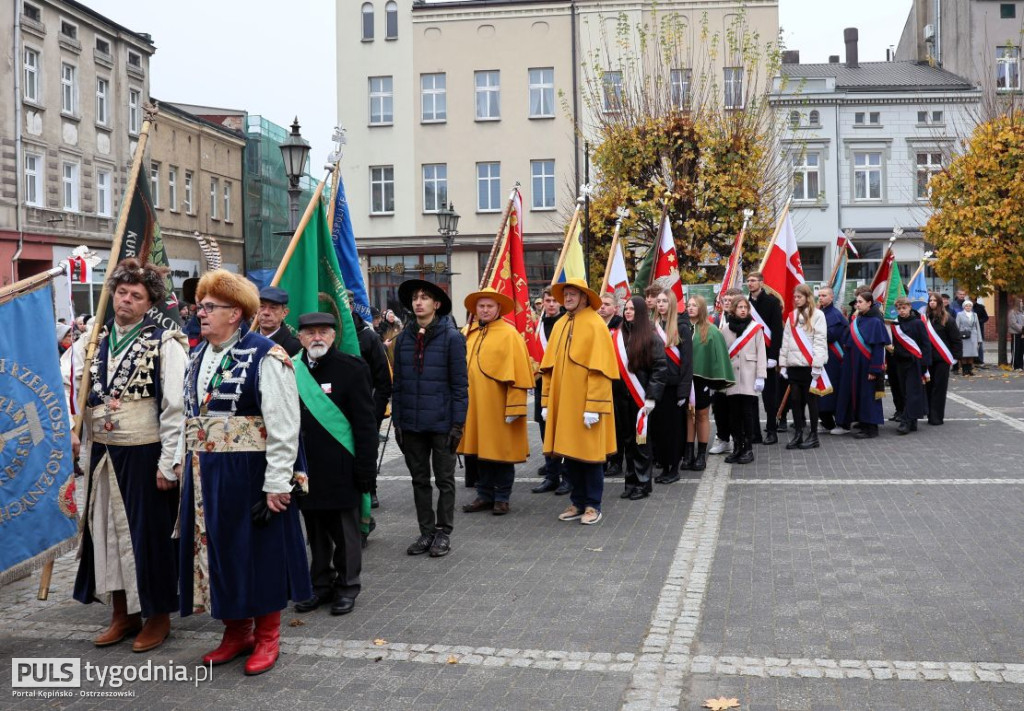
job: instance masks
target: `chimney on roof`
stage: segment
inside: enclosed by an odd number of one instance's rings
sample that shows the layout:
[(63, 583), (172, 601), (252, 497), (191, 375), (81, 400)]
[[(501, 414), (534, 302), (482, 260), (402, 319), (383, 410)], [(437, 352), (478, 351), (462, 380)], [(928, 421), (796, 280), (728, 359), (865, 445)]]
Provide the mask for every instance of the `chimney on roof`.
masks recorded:
[(836, 64), (840, 63), (840, 56), (838, 55), (830, 55), (829, 58), (829, 63), (832, 64)]
[(857, 28), (846, 28), (844, 31), (844, 38), (846, 49), (846, 67), (852, 69), (859, 68), (858, 55), (858, 32)]
[(782, 64), (800, 64), (800, 54), (799, 50), (787, 50), (782, 53)]

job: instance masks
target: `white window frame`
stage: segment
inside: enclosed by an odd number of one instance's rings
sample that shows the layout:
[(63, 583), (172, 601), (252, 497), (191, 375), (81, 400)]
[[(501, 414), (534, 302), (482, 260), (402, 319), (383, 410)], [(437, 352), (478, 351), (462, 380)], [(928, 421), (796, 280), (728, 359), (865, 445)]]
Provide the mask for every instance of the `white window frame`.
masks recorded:
[(670, 69), (670, 103), (673, 109), (684, 109), (689, 107), (691, 98), (692, 70), (683, 68)]
[(601, 77), (602, 89), (602, 109), (604, 113), (619, 113), (622, 109), (623, 90), (622, 85), (622, 71), (609, 70), (603, 72)]
[[(884, 150), (871, 150), (869, 151), (857, 151), (853, 153), (853, 196), (854, 202), (882, 202), (885, 193), (884, 176)], [(870, 175), (877, 172), (878, 176), (878, 196), (871, 195), (871, 188)], [(858, 195), (858, 175), (863, 175), (864, 195)], [(872, 156), (878, 156), (878, 163), (874, 164), (870, 162)], [(857, 163), (863, 158), (863, 163)]]
[(723, 69), (724, 75), (724, 108), (727, 109), (739, 110), (744, 108), (744, 71), (743, 67), (726, 67)]
[(501, 117), (500, 70), (479, 70), (474, 72), (475, 102), (475, 121), (498, 121)]
[(500, 212), (503, 206), (501, 197), (501, 162), (479, 162), (476, 164), (477, 174), (477, 212), (485, 213), (490, 212)]
[(23, 100), (38, 103), (40, 99), (40, 51), (30, 47), (25, 47), (23, 59)]
[(554, 100), (555, 96), (554, 83), (554, 67), (538, 67), (528, 69), (529, 95), (529, 118), (555, 118)]
[(106, 170), (97, 170), (96, 186), (97, 216), (107, 218), (112, 217), (112, 171)]
[(996, 46), (996, 90), (1002, 92), (1021, 91), (1021, 78), (1020, 47), (1012, 45)]
[(369, 114), (369, 126), (384, 126), (393, 125), (394, 115), (394, 95), (393, 88), (394, 84), (392, 76), (377, 76), (368, 78)]
[(385, 40), (396, 40), (398, 37), (398, 4), (393, 0), (388, 0), (385, 5)]
[(141, 98), (142, 94), (141, 90), (134, 88), (129, 88), (128, 93), (128, 132), (132, 135), (138, 135), (141, 130)]
[(177, 212), (178, 206), (177, 181), (178, 167), (171, 165), (168, 168), (168, 207), (171, 212)]
[(66, 115), (77, 116), (78, 101), (77, 78), (77, 66), (67, 62), (61, 62), (61, 113)]
[[(420, 75), (421, 99), (421, 123), (443, 123), (447, 121), (447, 106), (446, 73), (425, 73)], [(438, 86), (439, 78), (441, 86)]]
[(62, 210), (70, 212), (78, 212), (80, 207), (80, 167), (78, 163), (70, 161), (62, 160), (61, 174), (62, 188), (61, 192), (62, 200)]
[(555, 159), (541, 159), (539, 160), (531, 160), (531, 209), (536, 211), (556, 209), (555, 185)]
[(109, 124), (109, 96), (110, 82), (109, 78), (103, 77), (97, 77), (96, 100), (96, 123), (105, 126)]
[(211, 177), (210, 182), (210, 218), (216, 220), (218, 219), (218, 204), (220, 197), (220, 182), (218, 177)]
[(25, 205), (35, 207), (43, 207), (43, 181), (44, 158), (42, 154), (25, 151), (24, 156), (24, 171)]
[(370, 166), (370, 215), (394, 215), (395, 188), (393, 165)]
[[(447, 164), (443, 163), (435, 164), (422, 164), (422, 195), (423, 213), (437, 213), (448, 201), (448, 187)], [(433, 204), (429, 196), (428, 187), (432, 187)]]
[[(915, 163), (915, 199), (924, 202), (928, 201), (930, 196), (930, 188), (928, 184), (932, 176), (943, 170), (943, 157), (941, 152), (933, 149), (926, 149), (922, 151), (914, 151)], [(925, 176), (924, 184), (920, 183), (922, 176)], [(921, 156), (925, 156), (925, 163), (921, 161)], [(922, 195), (921, 187), (925, 188)]]
[(374, 40), (374, 10), (372, 2), (364, 2), (360, 8), (360, 28), (361, 40), (365, 42), (369, 42)]
[(223, 220), (228, 223), (232, 222), (231, 202), (232, 194), (232, 183), (229, 181), (225, 181), (223, 187)]
[[(805, 151), (798, 153), (793, 153), (791, 164), (793, 174), (791, 194), (794, 202), (817, 202), (821, 194), (821, 154), (816, 151)], [(797, 188), (798, 184), (797, 176), (801, 176), (799, 194)], [(814, 193), (812, 196), (810, 186), (813, 181), (814, 187)]]
[(194, 175), (192, 171), (186, 170), (184, 174), (184, 201), (183, 205), (185, 209), (185, 214), (194, 214)]
[(160, 208), (160, 170), (161, 164), (157, 162), (151, 162), (150, 169), (150, 190), (153, 206), (155, 208)]

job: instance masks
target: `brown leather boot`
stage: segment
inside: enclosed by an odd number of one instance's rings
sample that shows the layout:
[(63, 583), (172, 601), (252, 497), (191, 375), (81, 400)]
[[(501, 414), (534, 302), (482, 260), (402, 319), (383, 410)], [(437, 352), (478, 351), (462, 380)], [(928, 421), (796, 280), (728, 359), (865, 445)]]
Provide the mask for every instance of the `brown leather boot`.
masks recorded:
[(160, 646), (168, 636), (170, 631), (170, 619), (168, 613), (160, 613), (147, 618), (141, 632), (137, 635), (133, 644), (133, 652), (145, 652)]
[(120, 642), (127, 636), (136, 634), (142, 627), (141, 615), (138, 613), (127, 615), (127, 605), (125, 592), (121, 590), (112, 593), (112, 605), (113, 609), (111, 622), (107, 629), (94, 639), (95, 646), (100, 647), (112, 645)]

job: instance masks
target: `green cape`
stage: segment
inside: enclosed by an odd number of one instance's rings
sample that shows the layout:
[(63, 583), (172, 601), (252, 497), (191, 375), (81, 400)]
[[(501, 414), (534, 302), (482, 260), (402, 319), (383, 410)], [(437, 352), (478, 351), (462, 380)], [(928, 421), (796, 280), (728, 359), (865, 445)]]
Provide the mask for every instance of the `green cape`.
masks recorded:
[(694, 328), (692, 348), (693, 354), (693, 375), (704, 379), (709, 382), (709, 386), (714, 390), (722, 390), (735, 384), (735, 377), (725, 341), (719, 329), (712, 325), (708, 329), (708, 337), (705, 343), (700, 342), (699, 329)]

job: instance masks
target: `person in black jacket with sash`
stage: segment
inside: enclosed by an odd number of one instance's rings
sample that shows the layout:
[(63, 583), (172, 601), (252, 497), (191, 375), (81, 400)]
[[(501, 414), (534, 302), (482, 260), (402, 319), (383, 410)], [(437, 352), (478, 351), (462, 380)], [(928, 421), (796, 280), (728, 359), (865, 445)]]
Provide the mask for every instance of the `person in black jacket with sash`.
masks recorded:
[[(763, 277), (759, 271), (749, 272), (746, 278), (750, 302), (766, 328), (767, 374), (764, 389), (761, 394), (766, 417), (766, 431), (762, 444), (771, 445), (778, 443), (777, 431), (786, 429), (778, 425), (777, 416), (780, 394), (778, 360), (783, 338), (783, 321), (782, 304), (778, 298), (763, 289)], [(755, 443), (761, 441), (759, 427), (755, 434)]]
[(917, 420), (928, 415), (928, 402), (924, 384), (929, 375), (928, 367), (932, 359), (932, 354), (926, 326), (918, 313), (913, 310), (910, 301), (905, 297), (898, 297), (895, 302), (897, 313), (897, 319), (892, 325), (892, 340), (893, 348), (891, 362), (895, 366), (896, 374), (903, 397), (903, 405), (898, 434), (904, 435), (917, 430)]
[(951, 367), (958, 362), (962, 354), (962, 339), (954, 318), (945, 307), (941, 296), (934, 292), (929, 294), (928, 304), (925, 315), (928, 334), (932, 347), (932, 358), (930, 368), (931, 377), (926, 386), (928, 402), (928, 424), (933, 425), (942, 425), (944, 421), (946, 398)]
[(314, 596), (295, 605), (296, 612), (309, 612), (326, 603), (331, 604), (331, 615), (351, 613), (360, 590), (361, 554), (360, 513), (361, 496), (372, 489), (375, 481), (377, 439), (368, 365), (360, 358), (340, 352), (333, 346), (336, 332), (336, 317), (327, 313), (309, 313), (299, 317), (299, 339), (303, 346), (300, 358), (295, 358), (296, 376), (301, 405), (301, 433), (306, 454), (309, 492), (298, 499), (311, 552), (310, 571)]

